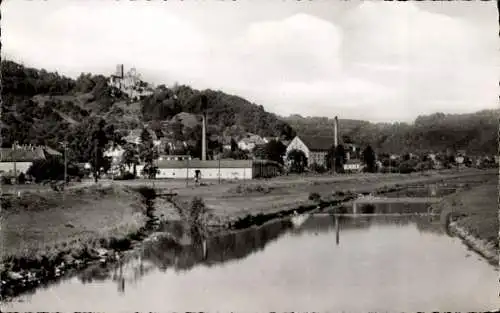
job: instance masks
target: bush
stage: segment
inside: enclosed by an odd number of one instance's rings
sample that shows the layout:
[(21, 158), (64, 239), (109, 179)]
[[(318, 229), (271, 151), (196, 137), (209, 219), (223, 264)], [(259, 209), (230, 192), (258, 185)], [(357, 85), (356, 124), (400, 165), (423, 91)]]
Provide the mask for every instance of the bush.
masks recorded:
[(312, 171), (318, 173), (324, 173), (328, 170), (327, 169), (326, 167), (316, 163), (313, 163), (310, 168), (311, 170)]
[(25, 184), (26, 180), (26, 178), (25, 174), (21, 172), (18, 177), (18, 183), (21, 184)]
[(143, 203), (145, 205), (146, 209), (146, 215), (149, 217), (153, 217), (154, 207), (154, 201), (156, 197), (156, 192), (153, 188), (145, 186), (142, 186), (136, 189), (141, 194)]
[(204, 226), (203, 223), (203, 219), (208, 210), (202, 198), (198, 197), (194, 197), (191, 202), (188, 206), (176, 206), (179, 214), (182, 220), (186, 225), (192, 229), (196, 228), (200, 228)]
[(124, 173), (114, 178), (116, 180), (131, 180), (136, 179), (136, 177), (133, 173), (127, 172)]
[(64, 165), (62, 161), (58, 158), (47, 158), (49, 159), (35, 160), (26, 173), (34, 178), (36, 182), (40, 182), (46, 180), (62, 180), (64, 177)]
[(314, 201), (318, 201), (322, 198), (321, 197), (318, 193), (314, 192), (312, 192), (311, 194), (310, 192), (308, 199)]

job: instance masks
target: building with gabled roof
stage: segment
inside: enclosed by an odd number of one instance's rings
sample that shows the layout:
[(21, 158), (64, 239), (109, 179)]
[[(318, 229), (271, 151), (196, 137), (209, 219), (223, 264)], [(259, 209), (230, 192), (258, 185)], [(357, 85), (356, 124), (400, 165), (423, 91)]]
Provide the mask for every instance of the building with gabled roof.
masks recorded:
[(26, 173), (31, 166), (35, 160), (42, 160), (46, 159), (51, 156), (54, 157), (61, 157), (63, 154), (47, 146), (42, 146), (23, 145), (15, 147), (17, 149), (9, 148), (0, 148), (0, 172), (7, 173), (14, 173), (14, 161), (16, 164), (16, 174), (22, 173)]
[(326, 156), (328, 152), (334, 144), (334, 137), (323, 137), (301, 136), (297, 136), (287, 145), (286, 155), (293, 150), (299, 150), (303, 152), (306, 156), (308, 160), (309, 165), (315, 164), (323, 166), (326, 166)]

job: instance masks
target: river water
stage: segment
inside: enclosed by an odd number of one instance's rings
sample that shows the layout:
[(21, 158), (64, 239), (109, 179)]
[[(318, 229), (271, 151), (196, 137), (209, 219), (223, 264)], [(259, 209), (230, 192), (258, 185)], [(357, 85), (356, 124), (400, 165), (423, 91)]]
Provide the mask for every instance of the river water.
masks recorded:
[(486, 311), (500, 307), (498, 295), (498, 271), (467, 248), (459, 239), (448, 236), (440, 224), (438, 217), (424, 216), (323, 216), (311, 216), (300, 226), (295, 226), (289, 221), (271, 222), (260, 227), (222, 235), (194, 244), (181, 246), (168, 239), (145, 243), (143, 252), (120, 265), (97, 266), (75, 276), (20, 297), (2, 306), (3, 311), (283, 311), (408, 311)]

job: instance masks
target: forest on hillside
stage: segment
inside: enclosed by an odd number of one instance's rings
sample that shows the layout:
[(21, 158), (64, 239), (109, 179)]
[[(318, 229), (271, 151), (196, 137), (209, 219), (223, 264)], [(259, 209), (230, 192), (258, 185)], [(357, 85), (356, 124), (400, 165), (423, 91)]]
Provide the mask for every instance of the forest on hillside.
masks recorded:
[[(201, 113), (200, 100), (202, 94), (208, 98), (209, 136), (221, 137), (230, 134), (240, 137), (249, 132), (264, 136), (280, 136), (288, 140), (295, 135), (293, 129), (286, 123), (273, 114), (266, 112), (264, 108), (239, 97), (212, 90), (200, 91), (184, 85), (169, 87), (162, 85), (158, 86), (151, 95), (139, 100), (134, 100), (114, 87), (109, 86), (107, 76), (83, 73), (76, 79), (68, 78), (60, 74), (32, 68), (7, 60), (1, 60), (2, 82), (2, 116), (1, 125), (2, 147), (9, 147), (16, 141), (20, 144), (47, 145), (60, 150), (62, 141), (68, 140), (72, 158), (76, 161), (84, 162), (90, 155), (89, 141), (92, 133), (101, 125), (108, 135), (111, 143), (117, 143), (110, 138), (118, 140), (130, 130), (152, 125), (160, 136), (170, 133), (161, 127), (169, 124), (173, 118), (184, 112), (197, 116)], [(184, 140), (195, 142), (199, 140), (198, 127), (182, 130)]]
[[(139, 100), (130, 99), (127, 95), (108, 85), (108, 77), (84, 73), (75, 79), (41, 69), (33, 69), (8, 60), (1, 60), (2, 84), (2, 116), (1, 123), (2, 147), (10, 147), (16, 140), (20, 144), (47, 145), (60, 150), (62, 141), (67, 140), (69, 144), (70, 157), (76, 161), (83, 162), (88, 159), (92, 149), (90, 139), (93, 133), (99, 130), (99, 124), (106, 135), (110, 144), (116, 143), (132, 129), (142, 128), (147, 125), (155, 131), (158, 136), (173, 136), (192, 143), (195, 154), (200, 153), (197, 148), (201, 134), (200, 125), (192, 122), (198, 120), (202, 109), (200, 105), (202, 94), (207, 98), (209, 150), (219, 149), (221, 136), (242, 137), (248, 133), (290, 139), (297, 133), (313, 136), (333, 136), (333, 120), (325, 117), (303, 117), (296, 115), (284, 118), (265, 111), (264, 107), (250, 102), (240, 97), (215, 90), (197, 90), (186, 85), (158, 86), (151, 95)], [(495, 154), (497, 150), (497, 138), (499, 110), (486, 110), (469, 114), (448, 114), (438, 113), (418, 117), (413, 124), (399, 123), (376, 124), (365, 121), (340, 119), (340, 137), (345, 142), (354, 142), (361, 146), (371, 145), (377, 152), (391, 152), (400, 153), (424, 151), (466, 150), (471, 154)], [(190, 123), (180, 122), (180, 115)]]
[[(500, 110), (485, 110), (468, 114), (448, 114), (440, 113), (418, 116), (413, 124), (403, 123), (371, 123), (366, 121), (356, 120), (339, 119), (339, 136), (343, 142), (353, 142), (363, 146), (371, 145), (377, 152), (392, 153), (430, 152), (465, 150), (470, 154), (496, 154), (498, 149), (497, 136), (499, 124)], [(300, 134), (311, 136), (333, 136), (333, 120), (325, 117), (304, 117), (297, 115), (282, 118)]]

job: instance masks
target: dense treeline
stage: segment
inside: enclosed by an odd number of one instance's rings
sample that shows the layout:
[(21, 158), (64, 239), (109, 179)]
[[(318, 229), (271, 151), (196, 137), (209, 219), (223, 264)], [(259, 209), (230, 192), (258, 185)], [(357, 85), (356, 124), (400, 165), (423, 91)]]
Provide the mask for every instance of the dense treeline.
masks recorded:
[(252, 103), (242, 98), (233, 95), (229, 95), (219, 91), (208, 90), (202, 91), (196, 90), (184, 85), (167, 88), (163, 86), (158, 87), (153, 95), (148, 97), (142, 101), (142, 113), (146, 121), (163, 120), (172, 118), (177, 114), (181, 112), (187, 112), (195, 114), (202, 114), (202, 109), (199, 102), (202, 94), (207, 96), (207, 111), (209, 118), (210, 125), (215, 128), (215, 132), (221, 134), (229, 132), (234, 125), (240, 126), (245, 132), (249, 132), (257, 134), (261, 136), (279, 136), (290, 140), (295, 134), (294, 130), (285, 122), (279, 119), (276, 115), (266, 112), (263, 107)]
[[(354, 142), (362, 146), (370, 145), (379, 153), (402, 153), (434, 151), (434, 152), (447, 151), (465, 150), (470, 154), (495, 154), (497, 150), (497, 138), (499, 110), (484, 110), (479, 112), (468, 114), (450, 114), (438, 113), (418, 117), (413, 124), (401, 123), (372, 123), (361, 121), (339, 119), (339, 133), (344, 142)], [(305, 117), (294, 115), (283, 119), (299, 132), (311, 136), (333, 136), (333, 119), (314, 117)]]
[[(264, 136), (281, 136), (289, 140), (294, 134), (292, 128), (276, 116), (265, 111), (262, 106), (258, 106), (238, 97), (225, 94), (220, 91), (199, 91), (184, 85), (168, 88), (163, 85), (157, 87), (152, 95), (134, 102), (116, 88), (108, 86), (106, 76), (82, 73), (76, 80), (43, 70), (29, 68), (8, 60), (1, 60), (2, 80), (2, 117), (1, 130), (3, 147), (10, 147), (16, 140), (21, 144), (48, 145), (57, 149), (61, 148), (61, 142), (68, 139), (74, 160), (82, 161), (89, 157), (89, 153), (85, 151), (89, 140), (81, 137), (87, 136), (102, 118), (108, 123), (104, 128), (114, 127), (114, 131), (121, 130), (127, 131), (141, 126), (147, 122), (152, 125), (170, 120), (179, 113), (186, 112), (198, 115), (201, 113), (200, 98), (204, 93), (207, 98), (209, 121), (209, 136), (238, 135), (252, 132)], [(201, 132), (198, 125), (183, 130), (183, 139), (199, 144)], [(116, 134), (109, 134), (110, 137), (120, 137)]]
[[(266, 112), (263, 107), (252, 103), (240, 97), (213, 90), (200, 91), (184, 85), (175, 85), (169, 88), (162, 85), (157, 87), (153, 94), (135, 102), (113, 87), (108, 86), (106, 76), (83, 73), (75, 80), (55, 73), (29, 68), (8, 60), (1, 60), (2, 82), (2, 118), (1, 123), (2, 147), (10, 147), (16, 140), (21, 144), (47, 145), (60, 150), (62, 141), (68, 140), (72, 159), (83, 162), (90, 158), (89, 138), (101, 120), (105, 121), (101, 128), (107, 133), (105, 143), (113, 144), (130, 129), (141, 127), (146, 123), (158, 126), (154, 129), (157, 134), (162, 134), (161, 126), (166, 120), (175, 138), (192, 142), (191, 152), (198, 156), (201, 131), (199, 125), (183, 126), (171, 120), (181, 112), (187, 112), (199, 117), (202, 110), (200, 105), (202, 94), (207, 97), (208, 135), (237, 137), (249, 132), (264, 136), (278, 136), (290, 140), (296, 133), (317, 136), (333, 136), (333, 118), (305, 118), (296, 115), (285, 118)], [(418, 117), (413, 124), (400, 123), (378, 124), (354, 120), (340, 120), (340, 134), (344, 142), (353, 142), (363, 147), (371, 145), (377, 153), (389, 152), (402, 153), (433, 150), (437, 151), (466, 149), (470, 154), (496, 154), (499, 110), (486, 110), (471, 114), (454, 115), (439, 113)], [(211, 138), (208, 150), (217, 150)]]

